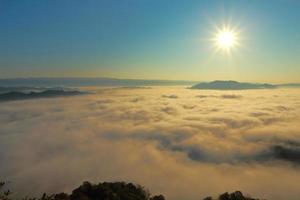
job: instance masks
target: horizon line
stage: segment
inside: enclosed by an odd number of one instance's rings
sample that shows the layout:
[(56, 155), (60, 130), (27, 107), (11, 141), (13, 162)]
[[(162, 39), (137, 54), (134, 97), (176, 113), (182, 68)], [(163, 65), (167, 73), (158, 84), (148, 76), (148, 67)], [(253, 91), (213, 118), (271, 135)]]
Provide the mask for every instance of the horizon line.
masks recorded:
[(285, 84), (283, 85), (294, 84), (300, 84), (300, 82), (278, 82), (274, 83), (268, 82), (246, 81), (242, 81), (231, 79), (224, 79), (204, 80), (196, 80), (176, 79), (162, 79), (134, 78), (126, 78), (106, 77), (107, 76), (100, 77), (102, 76), (96, 77), (87, 77), (81, 76), (83, 77), (75, 76), (62, 77), (56, 76), (58, 77), (52, 77), (39, 76), (35, 77), (9, 77), (5, 78), (0, 77), (0, 80), (22, 80), (28, 79), (26, 80), (33, 79), (102, 79), (119, 80), (138, 81), (160, 81), (179, 82), (187, 82), (202, 83), (206, 82), (223, 81), (235, 81), (241, 83), (260, 83), (269, 84), (280, 85)]

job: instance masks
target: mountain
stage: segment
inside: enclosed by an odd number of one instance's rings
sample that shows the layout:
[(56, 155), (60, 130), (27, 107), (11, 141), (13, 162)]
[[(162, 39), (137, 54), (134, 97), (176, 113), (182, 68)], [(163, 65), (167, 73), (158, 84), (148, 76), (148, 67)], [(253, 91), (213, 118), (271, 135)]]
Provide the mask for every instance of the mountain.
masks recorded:
[(300, 83), (289, 83), (287, 84), (282, 84), (278, 85), (279, 87), (288, 88), (300, 88)]
[(40, 92), (48, 90), (63, 90), (67, 91), (74, 90), (74, 89), (59, 87), (40, 87), (24, 86), (14, 86), (4, 87), (0, 86), (0, 94), (11, 92), (21, 92), (25, 93), (36, 92)]
[(200, 89), (219, 90), (236, 90), (255, 89), (271, 89), (278, 88), (276, 87), (278, 86), (269, 84), (249, 83), (239, 82), (230, 80), (226, 81), (222, 81), (218, 80), (217, 81), (209, 82), (203, 82), (192, 86), (191, 89)]
[(38, 92), (32, 92), (32, 91), (28, 93), (17, 91), (13, 91), (5, 93), (0, 94), (0, 102), (10, 101), (23, 100), (41, 98), (49, 98), (65, 96), (72, 96), (76, 95), (85, 94), (84, 92), (73, 90), (75, 91), (56, 90), (44, 90), (46, 91)]
[(195, 81), (173, 80), (154, 80), (132, 79), (127, 79), (105, 78), (14, 78), (10, 79), (0, 79), (0, 86), (8, 86), (12, 87), (12, 86), (16, 87), (20, 86), (24, 87), (25, 86), (29, 87), (42, 86), (50, 87), (57, 86), (73, 87), (88, 86), (157, 86), (188, 85), (192, 85), (196, 83)]

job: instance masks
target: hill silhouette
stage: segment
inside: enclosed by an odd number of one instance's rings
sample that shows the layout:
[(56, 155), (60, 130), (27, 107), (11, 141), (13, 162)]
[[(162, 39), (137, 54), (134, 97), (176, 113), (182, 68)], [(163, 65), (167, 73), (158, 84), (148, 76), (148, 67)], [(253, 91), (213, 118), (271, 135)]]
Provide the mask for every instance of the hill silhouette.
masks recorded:
[(0, 102), (10, 101), (23, 100), (39, 98), (49, 98), (65, 96), (72, 96), (76, 95), (85, 94), (84, 92), (76, 91), (77, 90), (72, 91), (58, 90), (54, 90), (50, 89), (52, 90), (47, 90), (40, 92), (34, 92), (32, 91), (28, 93), (23, 92), (19, 91), (13, 91), (5, 93), (0, 94)]
[(220, 195), (217, 198), (209, 197), (204, 198), (203, 200), (258, 200), (260, 199), (256, 199), (249, 197), (247, 197), (242, 194), (242, 192), (238, 191), (234, 191), (236, 192), (230, 193), (227, 192)]
[(191, 89), (202, 89), (221, 90), (236, 90), (255, 89), (272, 89), (277, 88), (277, 86), (269, 84), (263, 83), (265, 84), (253, 83), (246, 83), (229, 80), (228, 81), (224, 81), (216, 80), (217, 81), (207, 82), (203, 82), (192, 86)]
[(9, 87), (16, 86), (45, 86), (49, 87), (60, 86), (70, 87), (89, 86), (157, 86), (161, 86), (166, 85), (164, 86), (181, 85), (191, 85), (196, 83), (196, 81), (178, 80), (167, 80), (133, 79), (129, 79), (107, 78), (103, 77), (93, 78), (78, 78), (72, 77), (74, 78), (16, 78), (0, 79), (0, 85), (3, 86), (11, 86)]
[[(63, 193), (65, 192), (50, 195), (44, 194), (39, 198), (31, 198), (26, 197), (22, 200), (166, 200), (163, 195), (157, 195), (151, 196), (149, 191), (140, 185), (136, 185), (132, 183), (118, 182), (106, 182), (95, 184), (89, 182), (85, 182), (77, 188), (73, 190), (71, 194)], [(232, 193), (224, 193), (218, 196), (217, 198), (209, 197), (204, 198), (203, 200), (260, 200), (249, 197), (244, 196), (241, 191), (237, 191)], [(15, 200), (9, 196), (11, 196), (11, 192), (8, 190), (4, 190), (5, 182), (0, 182), (0, 200)]]

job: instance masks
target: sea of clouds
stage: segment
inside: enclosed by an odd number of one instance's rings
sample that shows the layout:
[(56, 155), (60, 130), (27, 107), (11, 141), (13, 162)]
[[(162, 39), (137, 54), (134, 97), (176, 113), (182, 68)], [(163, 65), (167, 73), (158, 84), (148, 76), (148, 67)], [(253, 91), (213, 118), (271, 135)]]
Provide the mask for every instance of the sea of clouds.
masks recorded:
[(300, 89), (284, 89), (229, 91), (193, 90), (182, 87), (127, 87), (125, 88), (80, 88), (91, 92), (90, 94), (71, 97), (4, 102), (0, 104), (0, 178), (9, 181), (12, 189), (25, 195), (30, 194), (38, 195), (44, 192), (68, 192), (86, 180), (93, 182), (112, 181), (125, 181), (138, 183), (147, 187), (151, 192), (164, 194), (169, 200), (194, 200), (227, 191), (240, 190), (255, 196), (275, 200), (297, 200), (300, 195), (299, 185), (300, 179)]

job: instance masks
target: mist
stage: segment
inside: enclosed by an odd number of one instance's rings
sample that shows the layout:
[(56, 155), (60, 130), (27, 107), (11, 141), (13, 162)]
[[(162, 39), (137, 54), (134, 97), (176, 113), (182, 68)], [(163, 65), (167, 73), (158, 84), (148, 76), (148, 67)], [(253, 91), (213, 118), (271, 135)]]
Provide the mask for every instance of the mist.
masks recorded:
[(77, 96), (7, 102), (0, 103), (0, 177), (9, 181), (12, 189), (21, 193), (38, 195), (47, 192), (69, 191), (85, 180), (97, 182), (102, 181), (125, 181), (137, 183), (147, 186), (153, 193), (160, 193), (173, 200), (185, 199), (190, 200), (237, 189), (249, 194), (275, 200), (286, 199), (296, 200), (300, 194), (297, 184), (300, 180), (299, 168), (300, 164), (300, 111), (300, 92), (296, 89), (223, 91), (203, 90), (193, 90), (182, 87), (144, 87), (108, 88), (86, 87), (81, 89), (89, 93)]

